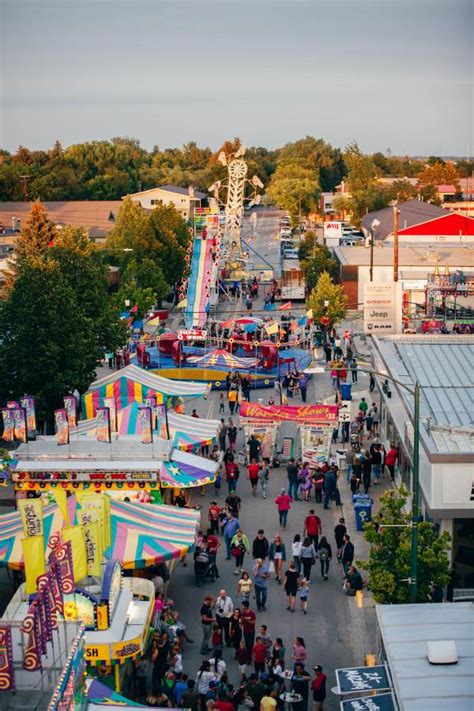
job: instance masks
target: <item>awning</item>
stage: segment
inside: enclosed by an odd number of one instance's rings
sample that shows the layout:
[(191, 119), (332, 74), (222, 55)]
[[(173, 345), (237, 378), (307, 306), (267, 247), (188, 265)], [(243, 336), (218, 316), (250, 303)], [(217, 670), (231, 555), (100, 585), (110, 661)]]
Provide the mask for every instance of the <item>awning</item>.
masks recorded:
[(204, 367), (223, 369), (229, 368), (236, 369), (250, 370), (256, 367), (258, 361), (254, 358), (237, 357), (225, 350), (221, 349), (217, 349), (203, 356), (198, 356), (188, 357), (187, 362)]
[(172, 453), (170, 462), (163, 462), (161, 466), (160, 480), (163, 488), (193, 488), (205, 485), (214, 482), (219, 464), (217, 462), (194, 455), (188, 452), (182, 451), (175, 449)]

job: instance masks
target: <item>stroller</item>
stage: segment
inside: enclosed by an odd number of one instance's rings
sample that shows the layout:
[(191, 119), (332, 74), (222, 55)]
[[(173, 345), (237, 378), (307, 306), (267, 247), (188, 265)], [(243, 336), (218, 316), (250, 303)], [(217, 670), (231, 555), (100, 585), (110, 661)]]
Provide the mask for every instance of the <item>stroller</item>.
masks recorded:
[(215, 557), (205, 550), (200, 550), (196, 552), (194, 559), (194, 571), (198, 588), (202, 585), (208, 576), (213, 584), (218, 576), (218, 572)]

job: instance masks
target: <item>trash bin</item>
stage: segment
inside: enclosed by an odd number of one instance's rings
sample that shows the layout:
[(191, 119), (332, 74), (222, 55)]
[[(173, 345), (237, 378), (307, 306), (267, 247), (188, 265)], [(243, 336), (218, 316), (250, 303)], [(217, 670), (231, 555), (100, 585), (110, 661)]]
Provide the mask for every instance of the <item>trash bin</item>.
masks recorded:
[(368, 500), (359, 501), (354, 503), (355, 519), (357, 531), (363, 531), (363, 527), (364, 523), (371, 521), (371, 512), (372, 502), (369, 498)]
[(320, 331), (316, 331), (314, 334), (314, 345), (318, 347), (319, 347), (322, 345), (323, 339), (323, 333)]
[(342, 400), (350, 401), (351, 399), (351, 387), (352, 383), (341, 383), (340, 387), (341, 391), (341, 396)]
[(356, 493), (352, 495), (352, 500), (354, 504), (361, 502), (370, 500), (370, 496), (369, 494), (361, 493)]

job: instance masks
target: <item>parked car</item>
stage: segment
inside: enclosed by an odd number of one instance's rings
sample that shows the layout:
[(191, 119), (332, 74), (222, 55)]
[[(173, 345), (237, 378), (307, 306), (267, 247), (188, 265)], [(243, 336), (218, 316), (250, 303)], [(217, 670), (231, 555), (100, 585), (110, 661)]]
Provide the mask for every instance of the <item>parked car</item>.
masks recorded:
[(361, 240), (356, 238), (351, 237), (347, 237), (347, 238), (343, 237), (340, 242), (341, 247), (342, 246), (363, 246), (365, 240)]

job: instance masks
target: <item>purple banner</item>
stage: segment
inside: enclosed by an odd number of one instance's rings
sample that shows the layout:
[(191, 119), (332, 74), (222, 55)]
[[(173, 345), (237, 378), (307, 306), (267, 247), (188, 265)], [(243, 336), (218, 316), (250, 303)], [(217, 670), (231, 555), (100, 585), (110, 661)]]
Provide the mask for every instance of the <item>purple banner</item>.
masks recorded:
[(15, 691), (15, 678), (13, 662), (12, 639), (11, 629), (10, 625), (0, 625), (0, 691)]

